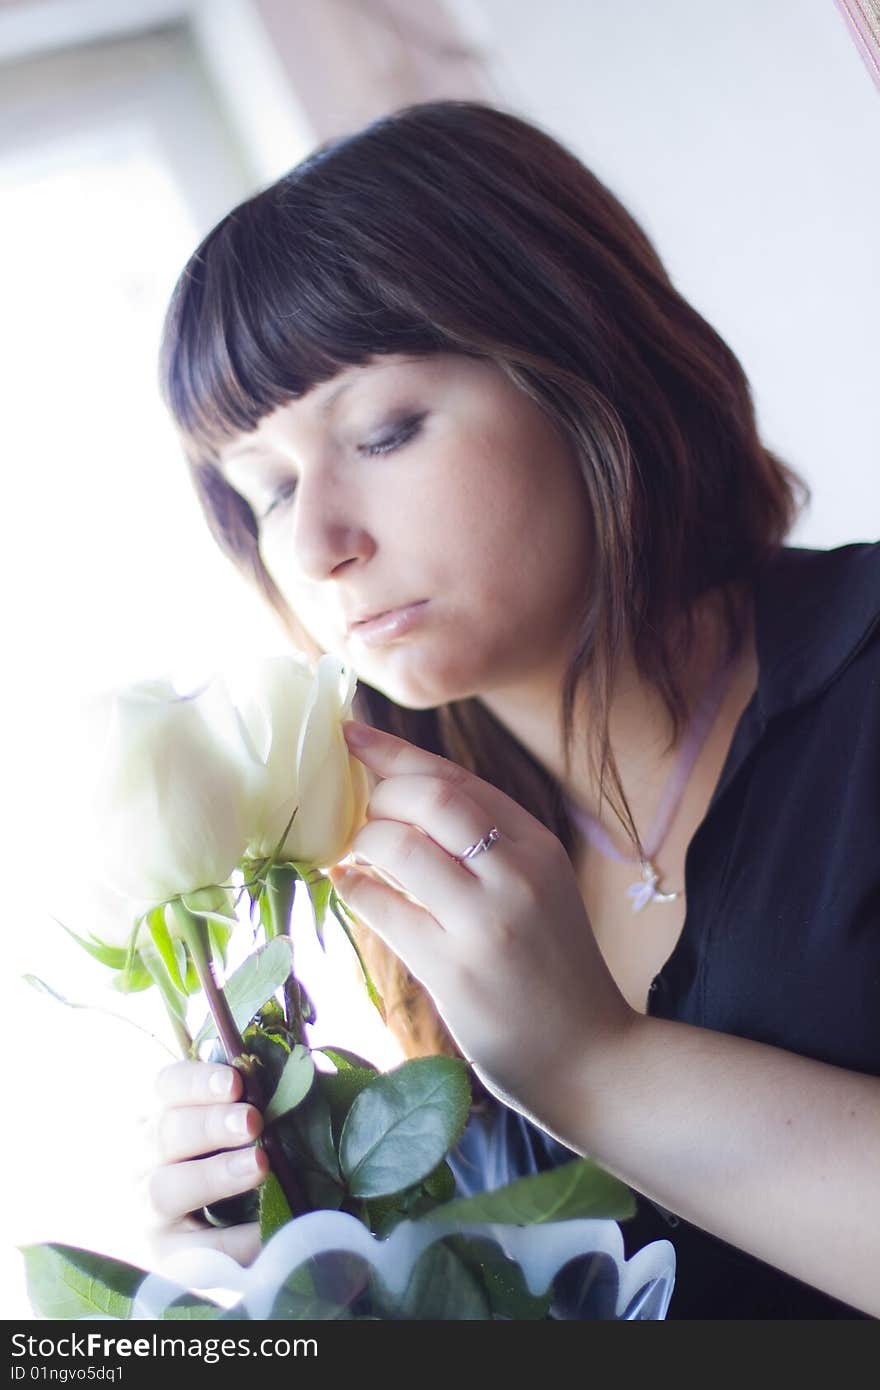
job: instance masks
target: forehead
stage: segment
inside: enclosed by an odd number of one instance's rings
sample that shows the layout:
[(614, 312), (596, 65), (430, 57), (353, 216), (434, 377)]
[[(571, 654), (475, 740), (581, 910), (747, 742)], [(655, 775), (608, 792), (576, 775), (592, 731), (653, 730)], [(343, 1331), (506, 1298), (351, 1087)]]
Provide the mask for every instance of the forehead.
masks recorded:
[(319, 425), (331, 419), (336, 406), (353, 387), (391, 382), (403, 375), (427, 366), (431, 360), (424, 355), (388, 354), (372, 357), (362, 364), (345, 368), (311, 388), (300, 397), (278, 407), (262, 419), (255, 429), (234, 436), (223, 443), (219, 450), (221, 466), (248, 455), (271, 447), (280, 427), (301, 420), (305, 424), (313, 423)]

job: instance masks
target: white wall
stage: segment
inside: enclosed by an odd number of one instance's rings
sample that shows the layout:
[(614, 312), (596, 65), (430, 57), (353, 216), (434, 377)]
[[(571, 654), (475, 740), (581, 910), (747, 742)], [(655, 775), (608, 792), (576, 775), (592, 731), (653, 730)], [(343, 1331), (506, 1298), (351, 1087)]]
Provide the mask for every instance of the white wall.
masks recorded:
[(613, 189), (651, 234), (677, 285), (737, 351), (753, 384), (762, 433), (767, 443), (804, 474), (814, 490), (813, 506), (794, 534), (800, 544), (828, 545), (880, 537), (880, 354), (876, 325), (880, 319), (878, 264), (880, 101), (833, 0), (739, 0), (730, 6), (701, 0), (544, 0), (538, 13), (531, 0), (450, 0), (472, 39), (483, 47), (495, 97), (561, 138)]

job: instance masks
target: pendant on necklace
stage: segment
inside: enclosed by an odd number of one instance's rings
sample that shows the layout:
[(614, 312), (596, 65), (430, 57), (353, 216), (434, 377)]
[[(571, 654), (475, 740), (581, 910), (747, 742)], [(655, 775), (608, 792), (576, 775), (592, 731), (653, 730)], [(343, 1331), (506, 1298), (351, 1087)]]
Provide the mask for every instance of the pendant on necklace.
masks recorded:
[(627, 896), (632, 899), (632, 908), (633, 914), (642, 911), (649, 903), (656, 902), (661, 903), (675, 901), (679, 896), (679, 892), (664, 893), (658, 891), (657, 887), (660, 877), (659, 873), (650, 862), (646, 861), (642, 863), (642, 880), (631, 885), (627, 890)]

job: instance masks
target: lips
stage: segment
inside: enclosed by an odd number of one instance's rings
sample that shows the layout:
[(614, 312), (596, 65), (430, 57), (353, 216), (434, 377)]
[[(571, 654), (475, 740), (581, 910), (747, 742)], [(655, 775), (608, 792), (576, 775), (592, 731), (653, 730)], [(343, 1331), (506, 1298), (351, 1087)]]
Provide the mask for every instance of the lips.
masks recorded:
[(348, 621), (348, 628), (350, 632), (360, 625), (370, 622), (377, 618), (382, 617), (397, 610), (412, 606), (419, 601), (414, 601), (411, 603), (406, 603), (391, 605), (382, 609), (369, 611), (364, 613), (359, 617), (353, 618)]
[(427, 599), (381, 611), (375, 616), (352, 623), (349, 630), (353, 640), (368, 646), (382, 645), (395, 642), (406, 635), (416, 626), (422, 622), (429, 605)]

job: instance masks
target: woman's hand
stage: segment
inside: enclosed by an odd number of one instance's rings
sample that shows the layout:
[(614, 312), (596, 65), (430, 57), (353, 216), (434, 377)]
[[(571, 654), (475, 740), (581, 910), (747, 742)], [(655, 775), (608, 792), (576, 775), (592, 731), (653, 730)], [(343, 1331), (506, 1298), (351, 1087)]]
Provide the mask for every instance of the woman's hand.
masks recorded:
[[(370, 867), (339, 866), (330, 875), (350, 909), (383, 939), (429, 991), (460, 1049), (491, 1091), (502, 1100), (550, 1127), (565, 1108), (566, 1078), (616, 1044), (635, 1017), (609, 973), (594, 938), (570, 860), (557, 837), (508, 796), (466, 770), (405, 741), (350, 720), (343, 727), (349, 748), (381, 780), (370, 795), (366, 823), (354, 838), (351, 851)], [(493, 826), (502, 833), (491, 848), (461, 861), (465, 848), (486, 836)]]
[(164, 1068), (156, 1078), (157, 1110), (146, 1122), (146, 1161), (149, 1166), (143, 1175), (150, 1243), (154, 1254), (161, 1259), (185, 1248), (208, 1247), (223, 1251), (243, 1264), (249, 1264), (261, 1249), (257, 1222), (222, 1228), (211, 1227), (198, 1216), (201, 1207), (258, 1187), (268, 1172), (266, 1153), (252, 1144), (263, 1128), (262, 1114), (254, 1107), (240, 1102), (243, 1080), (234, 1067), (197, 1061), (181, 1061)]

